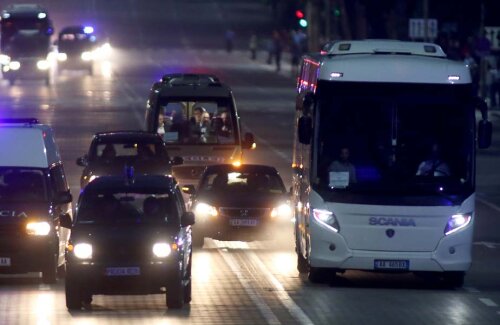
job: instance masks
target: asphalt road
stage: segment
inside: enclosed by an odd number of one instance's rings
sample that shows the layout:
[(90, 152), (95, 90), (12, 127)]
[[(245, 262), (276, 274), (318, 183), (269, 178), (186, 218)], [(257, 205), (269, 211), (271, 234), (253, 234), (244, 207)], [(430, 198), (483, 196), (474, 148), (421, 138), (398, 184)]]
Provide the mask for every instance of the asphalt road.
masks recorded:
[[(0, 324), (135, 324), (141, 322), (152, 324), (398, 324), (500, 324), (500, 177), (500, 122), (497, 113), (492, 113), (496, 134), (492, 148), (480, 152), (478, 158), (478, 196), (473, 253), (473, 264), (462, 289), (448, 290), (429, 284), (410, 274), (380, 274), (348, 271), (333, 282), (313, 285), (296, 272), (296, 256), (293, 250), (292, 228), (281, 229), (274, 240), (247, 243), (206, 240), (204, 249), (195, 251), (193, 259), (193, 300), (190, 306), (179, 311), (166, 311), (162, 295), (138, 296), (95, 296), (92, 312), (67, 313), (64, 299), (64, 279), (52, 286), (42, 285), (37, 274), (0, 276)], [(36, 81), (24, 81), (10, 87), (6, 81), (0, 81), (0, 117), (36, 117), (54, 127), (73, 195), (78, 196), (81, 169), (74, 161), (87, 150), (92, 134), (99, 131), (142, 128), (146, 98), (151, 84), (165, 72), (190, 71), (214, 73), (233, 87), (244, 129), (255, 133), (258, 147), (247, 155), (249, 161), (273, 165), (279, 169), (288, 187), (291, 180), (291, 158), (294, 106), (294, 82), (286, 66), (280, 74), (266, 64), (263, 55), (254, 63), (246, 51), (224, 52), (222, 34), (229, 23), (242, 22), (240, 34), (249, 28), (262, 28), (272, 22), (259, 16), (260, 6), (250, 1), (149, 1), (68, 1), (39, 1), (53, 6), (55, 27), (77, 20), (89, 19), (105, 30), (115, 48), (111, 60), (95, 66), (97, 74), (91, 77), (82, 72), (66, 72), (56, 77), (53, 86), (47, 87)]]

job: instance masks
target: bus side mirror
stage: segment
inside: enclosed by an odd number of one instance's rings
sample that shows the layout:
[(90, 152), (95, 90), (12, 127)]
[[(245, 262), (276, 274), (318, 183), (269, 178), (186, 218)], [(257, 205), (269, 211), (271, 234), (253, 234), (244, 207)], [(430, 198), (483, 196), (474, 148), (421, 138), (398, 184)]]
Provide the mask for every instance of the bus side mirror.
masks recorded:
[(492, 124), (490, 121), (486, 120), (480, 120), (478, 124), (478, 148), (483, 149), (489, 148), (491, 144), (492, 140)]
[(191, 226), (195, 224), (195, 217), (194, 213), (190, 212), (184, 212), (181, 218), (181, 225), (182, 227)]
[(308, 145), (310, 144), (312, 133), (312, 118), (309, 116), (303, 116), (299, 118), (298, 125), (298, 139), (300, 143)]
[(78, 166), (85, 167), (88, 165), (88, 156), (86, 155), (83, 156), (76, 159), (76, 163)]
[(246, 134), (245, 132), (244, 138), (242, 141), (242, 148), (245, 149), (253, 149), (256, 147), (255, 140), (253, 133), (247, 132)]

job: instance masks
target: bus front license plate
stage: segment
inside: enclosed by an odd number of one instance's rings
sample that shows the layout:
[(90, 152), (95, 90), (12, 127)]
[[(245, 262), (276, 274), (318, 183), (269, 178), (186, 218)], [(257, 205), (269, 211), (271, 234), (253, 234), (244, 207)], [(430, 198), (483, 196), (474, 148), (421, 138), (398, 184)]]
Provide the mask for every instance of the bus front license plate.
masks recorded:
[(0, 257), (0, 266), (11, 266), (11, 259), (8, 257)]
[(377, 270), (409, 270), (409, 260), (375, 260), (374, 263), (374, 269)]
[(140, 275), (140, 268), (138, 267), (107, 267), (105, 271), (106, 276), (136, 276)]
[(233, 226), (244, 226), (253, 227), (257, 226), (258, 222), (256, 219), (230, 219), (230, 225)]

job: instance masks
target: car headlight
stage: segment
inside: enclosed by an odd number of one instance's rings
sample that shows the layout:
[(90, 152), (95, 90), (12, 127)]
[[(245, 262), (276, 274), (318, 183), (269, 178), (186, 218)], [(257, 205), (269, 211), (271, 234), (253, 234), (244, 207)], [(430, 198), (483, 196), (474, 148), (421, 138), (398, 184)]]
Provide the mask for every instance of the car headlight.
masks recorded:
[(9, 56), (4, 54), (0, 54), (0, 64), (3, 65), (8, 65), (10, 62), (10, 58)]
[(198, 216), (204, 218), (211, 217), (215, 217), (219, 214), (218, 213), (216, 208), (208, 204), (200, 202), (201, 203), (197, 203), (194, 210), (197, 217)]
[(80, 259), (91, 259), (92, 257), (93, 252), (92, 245), (87, 243), (78, 243), (73, 247), (73, 251), (75, 256)]
[(278, 218), (286, 220), (291, 218), (292, 214), (292, 211), (289, 205), (285, 203), (284, 203), (276, 207), (271, 210), (271, 217), (274, 218)]
[(459, 230), (464, 228), (468, 225), (469, 225), (472, 219), (472, 215), (473, 214), (470, 213), (466, 214), (456, 214), (449, 217), (447, 224), (444, 231), (444, 234), (447, 235), (451, 234)]
[(332, 229), (333, 231), (338, 232), (340, 228), (336, 218), (333, 212), (327, 210), (319, 209), (313, 209), (313, 215), (316, 220)]
[(57, 60), (63, 62), (67, 60), (67, 54), (65, 53), (58, 53), (57, 56)]
[(84, 61), (91, 61), (93, 59), (93, 55), (92, 52), (86, 51), (81, 54), (81, 59)]
[(39, 60), (37, 63), (37, 68), (40, 70), (48, 70), (50, 67), (50, 63), (46, 60)]
[(155, 243), (153, 246), (153, 253), (156, 257), (160, 258), (164, 258), (170, 255), (172, 250), (171, 246), (167, 243)]
[(28, 235), (39, 236), (46, 236), (50, 233), (51, 227), (49, 223), (45, 221), (40, 221), (42, 222), (31, 222), (27, 223), (26, 228), (27, 233)]
[(11, 70), (19, 70), (21, 66), (21, 63), (18, 61), (11, 61), (9, 64), (10, 71)]

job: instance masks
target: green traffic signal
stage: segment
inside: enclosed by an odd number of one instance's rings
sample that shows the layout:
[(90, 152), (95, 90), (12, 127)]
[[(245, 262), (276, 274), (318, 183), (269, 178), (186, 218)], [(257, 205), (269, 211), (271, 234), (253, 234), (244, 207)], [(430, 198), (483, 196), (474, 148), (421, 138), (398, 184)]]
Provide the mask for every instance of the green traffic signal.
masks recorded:
[(308, 23), (306, 19), (300, 19), (299, 21), (299, 25), (304, 28), (306, 28), (308, 25)]

